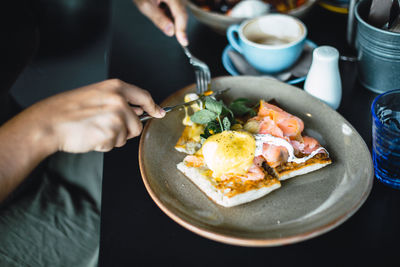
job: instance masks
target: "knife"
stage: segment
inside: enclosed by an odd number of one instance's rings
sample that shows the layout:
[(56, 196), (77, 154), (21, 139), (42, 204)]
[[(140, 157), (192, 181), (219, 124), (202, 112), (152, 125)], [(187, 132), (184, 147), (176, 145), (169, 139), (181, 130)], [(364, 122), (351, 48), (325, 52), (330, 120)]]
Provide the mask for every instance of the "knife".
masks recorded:
[[(231, 89), (230, 88), (226, 88), (221, 90), (215, 91), (211, 94), (207, 95), (201, 95), (198, 99), (194, 100), (184, 103), (176, 104), (178, 105), (164, 107), (163, 110), (167, 113), (178, 108), (185, 106), (189, 106), (203, 99), (207, 96), (216, 96), (226, 92)], [(143, 114), (139, 116), (139, 118), (141, 122), (146, 121), (149, 119), (154, 118), (147, 113), (143, 113)]]

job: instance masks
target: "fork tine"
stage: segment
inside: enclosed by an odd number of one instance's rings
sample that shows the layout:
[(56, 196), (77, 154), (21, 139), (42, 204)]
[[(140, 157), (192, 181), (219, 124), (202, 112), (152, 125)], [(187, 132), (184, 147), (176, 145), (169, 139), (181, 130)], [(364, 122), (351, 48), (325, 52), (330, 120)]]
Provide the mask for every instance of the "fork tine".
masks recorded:
[(207, 87), (207, 91), (209, 89), (208, 86), (210, 84), (211, 80), (211, 75), (209, 69), (206, 73), (206, 79)]
[(206, 72), (204, 73), (205, 79), (205, 90), (206, 92), (209, 88), (208, 89), (209, 83), (209, 81), (208, 72)]
[(200, 80), (199, 93), (202, 94), (203, 92), (203, 72), (201, 71), (199, 71), (199, 82)]
[(206, 74), (203, 70), (202, 72), (202, 86), (201, 88), (203, 94), (207, 89)]
[(204, 73), (205, 78), (204, 79), (204, 91), (205, 93), (208, 89), (208, 88), (207, 73)]
[(201, 72), (197, 70), (195, 71), (196, 85), (196, 90), (197, 94), (201, 94), (201, 76), (200, 78)]
[(208, 87), (210, 83), (211, 79), (211, 75), (210, 70), (206, 63), (200, 60), (191, 54), (188, 48), (187, 47), (183, 47), (183, 49), (186, 55), (189, 59), (190, 60), (190, 64), (194, 67), (195, 73), (197, 90), (197, 94), (201, 94), (208, 90)]

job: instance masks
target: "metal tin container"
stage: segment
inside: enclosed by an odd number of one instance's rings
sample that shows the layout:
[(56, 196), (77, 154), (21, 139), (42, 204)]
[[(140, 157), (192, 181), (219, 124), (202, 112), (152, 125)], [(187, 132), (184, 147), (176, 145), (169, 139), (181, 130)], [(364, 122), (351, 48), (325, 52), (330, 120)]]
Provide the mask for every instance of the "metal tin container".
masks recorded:
[(400, 88), (400, 33), (396, 33), (374, 27), (366, 22), (368, 17), (369, 11), (371, 4), (371, 0), (362, 0), (355, 6), (355, 13), (357, 24), (355, 46), (358, 52), (358, 78), (363, 85), (370, 90), (377, 93), (382, 93), (391, 90)]

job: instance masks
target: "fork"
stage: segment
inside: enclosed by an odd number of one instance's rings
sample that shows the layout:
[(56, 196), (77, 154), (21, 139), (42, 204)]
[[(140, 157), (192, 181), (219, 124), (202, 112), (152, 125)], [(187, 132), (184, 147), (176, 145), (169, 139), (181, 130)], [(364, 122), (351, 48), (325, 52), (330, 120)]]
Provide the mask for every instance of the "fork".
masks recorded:
[(197, 89), (197, 94), (200, 95), (207, 91), (211, 80), (211, 77), (210, 70), (206, 63), (193, 56), (187, 47), (182, 46), (184, 52), (189, 59), (190, 60), (190, 64), (193, 66), (195, 73)]

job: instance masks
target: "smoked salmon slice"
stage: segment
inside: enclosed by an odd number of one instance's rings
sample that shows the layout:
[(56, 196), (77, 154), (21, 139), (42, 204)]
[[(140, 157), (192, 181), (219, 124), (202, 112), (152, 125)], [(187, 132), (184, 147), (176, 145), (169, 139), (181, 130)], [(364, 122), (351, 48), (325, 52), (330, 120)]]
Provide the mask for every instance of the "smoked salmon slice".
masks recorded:
[(285, 147), (281, 146), (274, 145), (266, 143), (264, 143), (263, 146), (262, 155), (270, 167), (276, 167), (280, 165), (281, 163), (286, 162), (289, 155), (287, 150)]
[[(271, 120), (279, 127), (283, 134), (283, 136), (286, 136), (294, 140), (301, 138), (301, 133), (304, 129), (304, 125), (303, 121), (299, 118), (291, 114), (286, 112), (280, 108), (274, 105), (268, 103), (260, 99), (260, 106), (258, 114), (259, 117), (264, 117), (264, 121), (267, 117)], [(273, 134), (271, 135), (278, 136)]]

